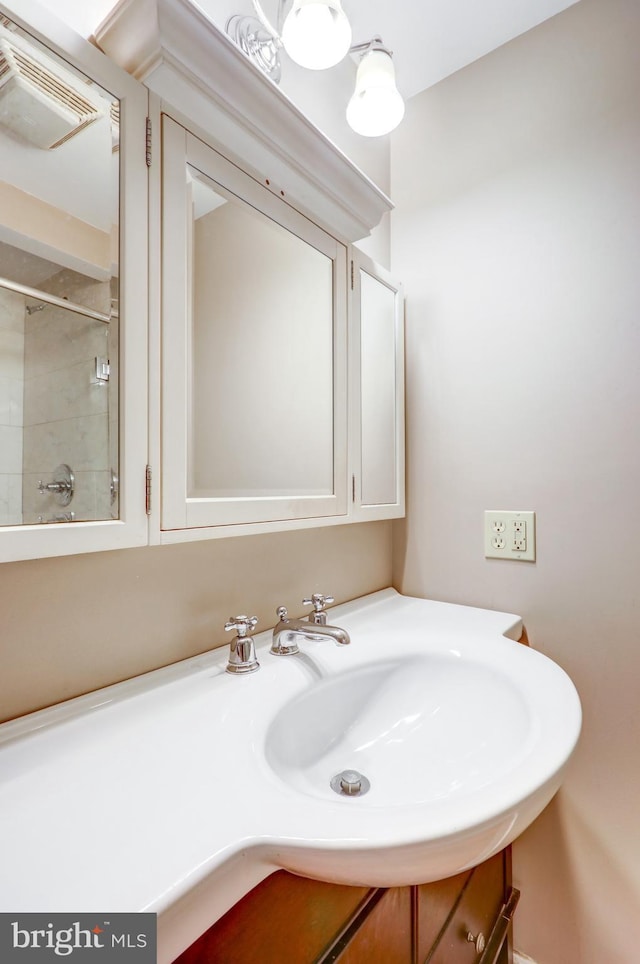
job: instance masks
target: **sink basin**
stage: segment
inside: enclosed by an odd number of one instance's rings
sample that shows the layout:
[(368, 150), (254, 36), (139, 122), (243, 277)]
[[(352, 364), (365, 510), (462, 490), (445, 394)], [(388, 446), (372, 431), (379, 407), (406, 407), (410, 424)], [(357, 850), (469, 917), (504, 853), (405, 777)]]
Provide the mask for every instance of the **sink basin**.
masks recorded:
[(272, 723), (266, 739), (266, 759), (289, 787), (324, 799), (335, 800), (329, 777), (348, 768), (364, 774), (372, 785), (363, 806), (397, 808), (472, 795), (521, 764), (535, 746), (536, 720), (520, 687), (506, 675), (481, 664), (450, 655), (436, 655), (399, 661), (381, 661), (322, 683), (287, 704)]
[[(533, 821), (557, 790), (579, 735), (582, 711), (574, 686), (559, 665), (516, 641), (522, 629), (518, 616), (400, 596), (391, 588), (332, 609), (329, 621), (349, 631), (352, 645), (335, 646), (329, 639), (303, 639), (298, 656), (271, 656), (269, 632), (255, 637), (261, 671), (243, 676), (226, 674), (227, 647), (0, 726), (0, 845), (4, 871), (0, 878), (0, 912), (148, 911), (158, 913), (158, 962), (168, 964), (247, 892), (277, 868), (336, 883), (370, 886), (400, 886), (442, 879), (482, 862), (507, 845)], [(362, 778), (346, 779), (343, 771), (358, 771)]]
[[(499, 634), (478, 635), (472, 631), (422, 633), (417, 625), (399, 634), (382, 618), (368, 634), (365, 645), (329, 655), (331, 668), (278, 709), (265, 733), (263, 751), (272, 779), (285, 786), (294, 799), (289, 803), (288, 837), (281, 838), (280, 864), (298, 873), (355, 885), (400, 886), (440, 879), (482, 862), (512, 841), (534, 820), (556, 792), (577, 741), (581, 724), (580, 702), (571, 680), (558, 665), (539, 653)], [(340, 784), (339, 774), (355, 772), (354, 783)], [(305, 814), (306, 832), (298, 823), (298, 814)], [(327, 643), (311, 643), (315, 654)]]

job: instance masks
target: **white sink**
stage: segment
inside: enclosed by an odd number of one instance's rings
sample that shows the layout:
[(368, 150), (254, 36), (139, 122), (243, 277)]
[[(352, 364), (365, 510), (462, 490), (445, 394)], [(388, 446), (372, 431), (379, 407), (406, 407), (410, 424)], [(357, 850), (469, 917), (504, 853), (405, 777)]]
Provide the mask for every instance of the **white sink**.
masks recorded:
[[(392, 886), (437, 880), (479, 863), (507, 845), (533, 821), (557, 790), (580, 733), (581, 705), (571, 680), (558, 665), (534, 650), (498, 635), (478, 637), (473, 631), (429, 633), (428, 638), (418, 629), (395, 633), (383, 623), (370, 631), (364, 645), (332, 656), (334, 666), (341, 657), (342, 668), (309, 685), (277, 711), (264, 737), (264, 756), (272, 772), (295, 796), (290, 805), (297, 814), (307, 814), (307, 841), (281, 854), (282, 864), (295, 872), (348, 884)], [(331, 778), (346, 770), (363, 775), (371, 786), (353, 795), (331, 788)]]
[[(542, 655), (516, 642), (522, 628), (518, 616), (409, 598), (387, 589), (331, 610), (330, 621), (351, 633), (352, 645), (336, 647), (331, 640), (301, 640), (299, 656), (272, 656), (269, 632), (256, 637), (260, 671), (243, 677), (225, 674), (226, 648), (0, 726), (0, 853), (0, 912), (157, 911), (160, 964), (167, 964), (258, 882), (278, 868), (338, 883), (377, 886), (403, 885), (445, 878), (486, 859), (521, 834), (556, 792), (580, 732), (581, 710), (574, 686), (561, 668)], [(343, 770), (358, 771), (371, 783), (368, 792), (349, 796), (332, 790), (330, 780)]]
[(329, 778), (344, 769), (354, 769), (364, 774), (372, 785), (360, 806), (390, 808), (426, 805), (472, 795), (522, 764), (535, 747), (535, 717), (523, 688), (507, 674), (454, 654), (434, 655), (373, 663), (322, 682), (287, 704), (279, 713), (267, 733), (266, 754), (268, 762), (289, 787), (334, 802), (334, 791), (330, 791)]

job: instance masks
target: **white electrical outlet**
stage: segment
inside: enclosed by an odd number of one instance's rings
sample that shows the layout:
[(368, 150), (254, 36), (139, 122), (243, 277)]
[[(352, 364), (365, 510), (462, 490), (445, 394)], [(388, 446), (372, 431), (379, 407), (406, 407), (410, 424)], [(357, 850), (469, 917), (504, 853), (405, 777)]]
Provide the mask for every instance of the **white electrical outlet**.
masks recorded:
[(484, 535), (485, 557), (527, 561), (535, 561), (535, 512), (530, 511), (485, 510)]

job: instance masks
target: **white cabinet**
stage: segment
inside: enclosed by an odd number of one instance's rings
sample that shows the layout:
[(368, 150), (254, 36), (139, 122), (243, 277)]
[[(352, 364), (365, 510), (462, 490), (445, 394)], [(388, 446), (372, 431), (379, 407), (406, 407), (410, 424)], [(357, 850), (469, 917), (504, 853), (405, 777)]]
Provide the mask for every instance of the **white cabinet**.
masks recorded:
[(350, 413), (352, 497), (351, 517), (354, 521), (402, 517), (405, 511), (404, 386), (404, 300), (402, 286), (385, 270), (355, 248), (351, 248), (350, 365)]
[(347, 277), (347, 247), (287, 204), (279, 197), (165, 114), (162, 119), (162, 301), (161, 540), (166, 541), (234, 535), (266, 525), (273, 528), (393, 518), (404, 515), (404, 357), (402, 288), (388, 273), (352, 246)]
[(213, 535), (237, 534), (239, 526), (344, 516), (347, 510), (346, 247), (168, 116), (163, 115), (162, 254), (162, 531), (229, 527)]
[(143, 545), (149, 541), (144, 491), (148, 433), (147, 350), (148, 247), (146, 137), (148, 90), (32, 0), (1, 0), (0, 25), (3, 82), (0, 129), (0, 392), (0, 562)]
[(392, 206), (390, 201), (295, 107), (195, 5), (185, 0), (122, 0), (98, 31), (97, 42), (111, 57), (144, 82), (150, 90), (155, 158), (151, 171), (151, 372), (150, 457), (154, 475), (150, 540), (163, 543), (394, 517), (404, 514), (404, 470), (402, 296), (400, 286), (349, 245), (369, 232)]
[[(27, 336), (40, 347), (20, 369), (0, 370), (7, 424), (0, 421), (0, 561), (393, 517), (403, 514), (402, 289), (349, 244), (368, 233), (392, 204), (189, 0), (122, 0), (100, 29), (98, 40), (107, 57), (30, 0), (0, 0), (0, 29), (95, 106), (101, 120), (78, 123), (78, 136), (56, 131), (48, 143), (23, 145), (30, 132), (0, 131), (0, 340), (25, 360)], [(62, 472), (68, 463), (74, 478), (73, 500), (66, 503)], [(90, 145), (103, 138), (99, 160)], [(29, 210), (13, 203), (18, 196), (29, 200)]]
[[(0, 29), (95, 106), (100, 119), (79, 122), (77, 136), (59, 132), (24, 150), (29, 131), (0, 131), (0, 192), (0, 336), (23, 361), (20, 370), (0, 370), (8, 424), (0, 423), (0, 562), (165, 542), (394, 517), (404, 512), (401, 287), (349, 244), (375, 226), (391, 203), (193, 4), (184, 0), (123, 0), (99, 30), (103, 54), (29, 0), (0, 0)], [(18, 196), (27, 199), (36, 212), (15, 205)], [(73, 476), (73, 498), (68, 496), (67, 464)], [(102, 152), (98, 160), (90, 145), (101, 138)], [(23, 348), (28, 338), (38, 351)]]

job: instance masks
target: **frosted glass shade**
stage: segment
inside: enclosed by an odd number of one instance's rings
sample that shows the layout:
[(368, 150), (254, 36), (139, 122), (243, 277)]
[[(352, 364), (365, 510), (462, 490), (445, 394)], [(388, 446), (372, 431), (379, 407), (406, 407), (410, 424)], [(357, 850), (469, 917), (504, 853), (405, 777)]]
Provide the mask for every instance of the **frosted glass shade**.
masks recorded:
[(345, 57), (351, 44), (351, 27), (339, 0), (294, 0), (293, 5), (285, 20), (282, 32), (282, 41), (287, 54), (298, 64), (309, 69), (325, 69), (336, 64)]
[(396, 87), (395, 72), (391, 55), (383, 49), (372, 49), (365, 54), (358, 67), (355, 90), (346, 110), (347, 120), (351, 128), (358, 133), (365, 136), (378, 136), (388, 133), (396, 127), (403, 118), (405, 109), (404, 102)]

